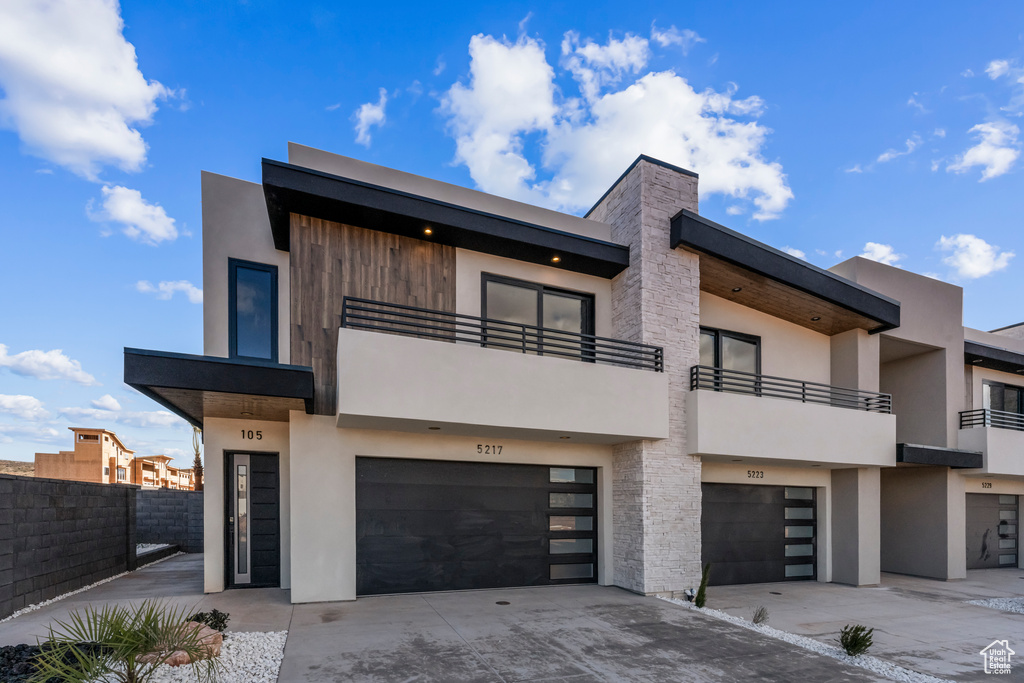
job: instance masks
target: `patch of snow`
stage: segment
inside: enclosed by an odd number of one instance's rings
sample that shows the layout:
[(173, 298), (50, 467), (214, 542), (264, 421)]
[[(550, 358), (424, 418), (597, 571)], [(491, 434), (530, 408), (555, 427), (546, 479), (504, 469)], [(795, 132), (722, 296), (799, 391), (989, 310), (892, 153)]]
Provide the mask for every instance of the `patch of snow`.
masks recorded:
[[(284, 654), (284, 649), (288, 631), (278, 632), (233, 632), (225, 633), (221, 653), (217, 660), (217, 680), (221, 683), (276, 683)], [(191, 666), (160, 667), (151, 680), (155, 683), (194, 683), (196, 677)]]
[(846, 664), (862, 668), (889, 679), (903, 683), (945, 683), (946, 679), (942, 679), (908, 669), (868, 655), (849, 656), (839, 647), (826, 644), (811, 638), (790, 633), (765, 625), (758, 625), (722, 611), (708, 608), (698, 608), (683, 600), (663, 597), (661, 599), (693, 610), (711, 617), (737, 625), (783, 641), (813, 652), (836, 659)]
[(170, 544), (137, 543), (136, 548), (136, 554), (137, 556), (152, 552), (169, 547), (170, 547)]
[[(100, 585), (107, 583), (116, 579), (127, 575), (134, 572), (122, 572), (122, 573), (106, 578), (78, 589), (39, 603), (27, 606), (15, 612), (6, 618), (0, 619), (0, 624), (14, 619), (24, 614), (37, 610), (66, 598), (83, 592)], [(181, 551), (175, 554), (147, 564), (145, 568), (153, 566), (173, 557), (183, 554)]]
[(967, 604), (975, 605), (1003, 611), (1024, 614), (1024, 597), (1018, 597), (1014, 598), (995, 598), (967, 601)]

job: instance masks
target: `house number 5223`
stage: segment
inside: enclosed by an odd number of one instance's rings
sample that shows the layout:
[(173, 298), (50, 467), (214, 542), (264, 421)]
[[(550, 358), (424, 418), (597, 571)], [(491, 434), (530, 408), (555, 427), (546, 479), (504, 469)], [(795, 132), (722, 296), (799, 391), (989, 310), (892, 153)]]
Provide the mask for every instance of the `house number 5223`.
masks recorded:
[(252, 430), (246, 430), (242, 429), (241, 432), (243, 439), (252, 440), (262, 440), (262, 432), (259, 430), (254, 431)]

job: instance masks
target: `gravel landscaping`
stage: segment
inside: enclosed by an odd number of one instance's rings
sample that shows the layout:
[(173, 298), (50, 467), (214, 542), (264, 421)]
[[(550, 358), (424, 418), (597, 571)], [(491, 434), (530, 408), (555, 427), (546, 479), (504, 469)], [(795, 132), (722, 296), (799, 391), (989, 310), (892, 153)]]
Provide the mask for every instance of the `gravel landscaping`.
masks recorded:
[(1024, 597), (1018, 597), (1016, 598), (995, 598), (967, 601), (967, 604), (975, 605), (1012, 613), (1024, 614)]
[(667, 598), (662, 599), (720, 620), (726, 621), (800, 647), (819, 654), (831, 657), (846, 664), (862, 668), (889, 679), (903, 683), (944, 683), (946, 680), (907, 669), (872, 656), (864, 655), (853, 657), (847, 655), (839, 647), (826, 644), (814, 639), (782, 631), (766, 625), (758, 625), (722, 611), (706, 608), (698, 608), (683, 600)]
[[(284, 654), (287, 631), (278, 632), (235, 632), (225, 633), (221, 653), (218, 659), (218, 682), (223, 683), (276, 683)], [(190, 665), (175, 668), (163, 667), (157, 672), (152, 680), (156, 683), (194, 683), (195, 676)]]
[(136, 554), (137, 556), (163, 549), (169, 547), (169, 544), (160, 544), (138, 543), (136, 547)]

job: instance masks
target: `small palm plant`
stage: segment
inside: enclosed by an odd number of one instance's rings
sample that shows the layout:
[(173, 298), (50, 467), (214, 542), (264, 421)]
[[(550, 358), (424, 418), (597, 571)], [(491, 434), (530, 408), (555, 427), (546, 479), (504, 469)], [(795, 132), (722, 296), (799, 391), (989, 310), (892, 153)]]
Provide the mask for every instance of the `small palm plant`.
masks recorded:
[(137, 606), (105, 605), (97, 609), (91, 606), (71, 612), (66, 622), (59, 621), (49, 627), (48, 642), (41, 644), (42, 650), (35, 660), (36, 672), (32, 683), (39, 683), (54, 679), (75, 683), (99, 680), (122, 683), (144, 683), (150, 680), (162, 665), (176, 652), (186, 652), (198, 680), (215, 680), (217, 672), (208, 645), (203, 642), (199, 627), (188, 622), (189, 610), (175, 608), (159, 602), (147, 600)]

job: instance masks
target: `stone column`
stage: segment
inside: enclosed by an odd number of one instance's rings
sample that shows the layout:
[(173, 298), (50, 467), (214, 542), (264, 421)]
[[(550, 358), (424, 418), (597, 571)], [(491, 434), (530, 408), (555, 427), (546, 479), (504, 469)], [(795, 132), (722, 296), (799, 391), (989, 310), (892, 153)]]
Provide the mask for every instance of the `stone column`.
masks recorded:
[(615, 584), (640, 593), (669, 595), (697, 585), (700, 575), (700, 516), (701, 512), (700, 459), (687, 454), (685, 402), (690, 367), (699, 362), (699, 257), (691, 252), (670, 249), (670, 219), (683, 208), (697, 212), (697, 175), (641, 158), (598, 204), (589, 217), (612, 225), (612, 240), (630, 246), (630, 267), (612, 281), (612, 314), (615, 337), (664, 347), (665, 371), (669, 377), (669, 439), (632, 442), (615, 446), (613, 468), (613, 503)]

